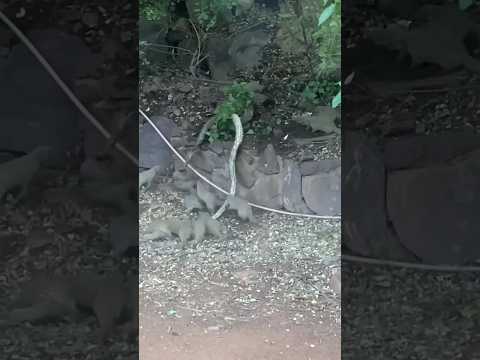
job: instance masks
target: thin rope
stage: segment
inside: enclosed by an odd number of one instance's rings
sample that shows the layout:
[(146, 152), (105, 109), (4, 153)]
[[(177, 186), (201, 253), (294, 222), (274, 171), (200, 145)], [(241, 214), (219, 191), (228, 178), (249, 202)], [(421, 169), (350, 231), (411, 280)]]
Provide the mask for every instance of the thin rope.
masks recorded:
[[(96, 119), (78, 99), (41, 54), (23, 33), (23, 32), (16, 27), (2, 11), (0, 11), (0, 18), (15, 34), (29, 50), (41, 64), (58, 85), (79, 110), (97, 129), (108, 141), (113, 137)], [(134, 156), (124, 147), (119, 143), (115, 143), (116, 148), (138, 167), (139, 163), (135, 156)]]
[(382, 265), (396, 267), (408, 268), (422, 270), (428, 270), (446, 272), (480, 272), (480, 266), (465, 266), (443, 265), (435, 265), (415, 263), (387, 260), (358, 256), (350, 255), (346, 255), (342, 254), (341, 257), (342, 260), (346, 260), (352, 262), (369, 264), (376, 265)]
[[(140, 113), (153, 128), (170, 149), (178, 158), (182, 162), (199, 177), (208, 184), (224, 194), (229, 196), (229, 192), (223, 189), (211, 181), (203, 175), (197, 170), (188, 163), (185, 159), (174, 147), (163, 134), (147, 115), (139, 108)], [(328, 216), (324, 215), (308, 214), (296, 213), (282, 210), (274, 209), (249, 202), (248, 204), (253, 207), (268, 211), (286, 215), (302, 217), (322, 219), (329, 220), (337, 220), (341, 219), (341, 216)]]

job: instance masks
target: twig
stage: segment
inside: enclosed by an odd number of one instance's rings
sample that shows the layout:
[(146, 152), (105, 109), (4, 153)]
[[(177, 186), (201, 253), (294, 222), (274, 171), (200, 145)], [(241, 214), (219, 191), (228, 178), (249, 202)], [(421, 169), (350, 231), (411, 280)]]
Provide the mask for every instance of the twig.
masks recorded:
[(223, 81), (210, 79), (206, 79), (194, 77), (177, 76), (180, 78), (187, 80), (210, 83), (222, 85), (231, 85), (235, 83), (232, 81)]
[(201, 49), (201, 41), (200, 36), (194, 23), (190, 18), (190, 22), (195, 33), (197, 40), (197, 49), (192, 57), (192, 59), (190, 65), (190, 71), (193, 77), (196, 78), (196, 69), (199, 63), (200, 63)]
[(174, 49), (182, 51), (187, 53), (194, 54), (192, 51), (181, 47), (168, 45), (160, 44), (156, 44), (145, 42), (143, 45), (155, 48), (157, 47), (160, 48)]

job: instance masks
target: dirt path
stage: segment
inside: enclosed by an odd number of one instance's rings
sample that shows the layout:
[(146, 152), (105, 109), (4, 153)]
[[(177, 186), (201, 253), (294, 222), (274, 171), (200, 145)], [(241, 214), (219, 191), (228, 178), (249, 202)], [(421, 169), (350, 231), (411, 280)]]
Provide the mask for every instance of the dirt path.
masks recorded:
[(191, 320), (181, 319), (169, 320), (159, 319), (153, 311), (141, 319), (140, 341), (140, 358), (144, 360), (237, 360), (278, 360), (282, 359), (297, 360), (307, 360), (311, 359), (334, 360), (340, 359), (340, 346), (339, 325), (328, 323), (313, 325), (296, 325), (284, 319), (282, 314), (278, 314), (268, 321), (249, 322), (242, 324), (237, 324), (227, 329), (220, 329), (216, 327), (202, 327)]

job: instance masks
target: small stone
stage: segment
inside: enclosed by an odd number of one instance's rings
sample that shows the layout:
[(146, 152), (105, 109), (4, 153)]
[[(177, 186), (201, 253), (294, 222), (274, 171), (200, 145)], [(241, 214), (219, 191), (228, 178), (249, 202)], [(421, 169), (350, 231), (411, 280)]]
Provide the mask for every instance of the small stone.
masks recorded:
[(221, 327), (219, 326), (209, 326), (207, 329), (207, 331), (211, 332), (215, 332), (220, 331)]
[(177, 88), (178, 91), (184, 93), (189, 93), (191, 90), (192, 92), (193, 86), (190, 84), (180, 84)]

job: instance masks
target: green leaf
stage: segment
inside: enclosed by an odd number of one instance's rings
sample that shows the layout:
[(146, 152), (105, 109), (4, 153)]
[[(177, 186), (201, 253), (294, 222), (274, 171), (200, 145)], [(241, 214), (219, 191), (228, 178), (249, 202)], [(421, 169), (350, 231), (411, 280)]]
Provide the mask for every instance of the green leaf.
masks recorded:
[(473, 0), (459, 0), (459, 7), (461, 11), (465, 10), (471, 6), (472, 4), (473, 6)]
[(341, 90), (339, 90), (339, 91), (335, 97), (332, 100), (331, 104), (332, 108), (334, 108), (338, 107), (341, 103)]
[(320, 26), (328, 20), (333, 14), (335, 10), (336, 5), (334, 4), (332, 4), (325, 8), (319, 17), (318, 22), (318, 26)]

